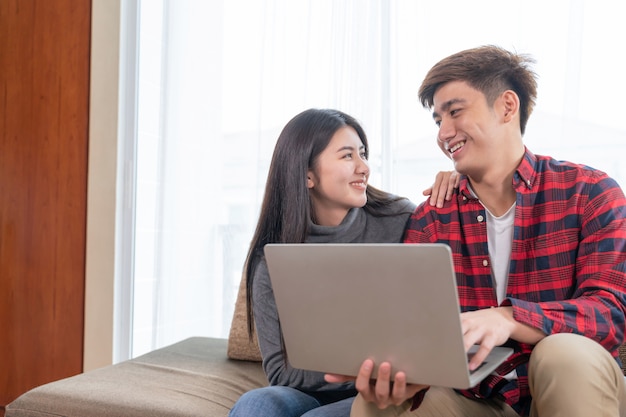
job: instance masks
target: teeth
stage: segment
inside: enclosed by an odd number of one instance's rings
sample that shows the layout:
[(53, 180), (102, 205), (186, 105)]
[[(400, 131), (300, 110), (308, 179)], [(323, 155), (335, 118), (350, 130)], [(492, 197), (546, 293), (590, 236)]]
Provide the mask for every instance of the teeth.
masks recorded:
[(455, 146), (450, 149), (449, 150), (450, 153), (453, 153), (465, 145), (465, 141), (458, 142)]

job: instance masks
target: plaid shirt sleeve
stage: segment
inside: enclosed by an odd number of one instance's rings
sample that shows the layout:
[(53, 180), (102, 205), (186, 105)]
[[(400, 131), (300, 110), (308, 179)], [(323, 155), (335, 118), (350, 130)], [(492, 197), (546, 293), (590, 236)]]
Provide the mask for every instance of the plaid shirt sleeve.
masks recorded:
[[(515, 174), (513, 184), (517, 194), (513, 240), (506, 299), (502, 305), (512, 305), (515, 319), (550, 334), (567, 332), (582, 334), (600, 343), (618, 359), (618, 348), (624, 340), (626, 300), (626, 198), (617, 183), (602, 172), (586, 167), (534, 155), (528, 149)], [(466, 179), (462, 179), (457, 197), (440, 209), (423, 203), (410, 219), (404, 242), (440, 242), (449, 244), (453, 253), (461, 307), (464, 312), (498, 305), (492, 281), (488, 249), (485, 208), (469, 193)], [(520, 412), (526, 409), (530, 400), (527, 382), (527, 366), (525, 362), (516, 366), (518, 380), (508, 384), (498, 377), (490, 378), (474, 389), (463, 393), (468, 396), (481, 398), (498, 395)], [(527, 357), (533, 347), (510, 341), (518, 357)]]

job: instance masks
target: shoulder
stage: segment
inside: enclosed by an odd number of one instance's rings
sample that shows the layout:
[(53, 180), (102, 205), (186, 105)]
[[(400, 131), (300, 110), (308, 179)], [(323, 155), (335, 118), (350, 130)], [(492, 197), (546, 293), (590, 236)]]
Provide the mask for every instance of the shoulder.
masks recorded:
[(407, 198), (402, 198), (395, 201), (391, 204), (391, 209), (397, 213), (405, 213), (409, 212), (411, 213), (416, 209), (417, 205)]
[(475, 211), (483, 207), (473, 198), (469, 199), (459, 192), (456, 192), (450, 200), (444, 201), (443, 206), (439, 207), (431, 205), (428, 199), (419, 205), (411, 216), (407, 224), (407, 232), (413, 231), (432, 233), (436, 230), (446, 229), (451, 228), (455, 230), (459, 228), (462, 216), (472, 216), (472, 213), (479, 214)]
[(536, 155), (528, 152), (525, 160), (517, 170), (524, 175), (524, 162), (528, 162), (527, 166), (529, 171), (533, 171), (537, 175), (547, 176), (552, 175), (564, 181), (575, 179), (587, 179), (588, 182), (598, 181), (604, 178), (609, 178), (608, 174), (600, 170), (582, 163), (578, 163), (566, 160), (560, 160), (551, 156), (541, 155)]
[(548, 192), (552, 194), (564, 196), (571, 195), (582, 195), (602, 193), (604, 190), (619, 189), (617, 182), (602, 171), (584, 164), (563, 160), (559, 160), (551, 156), (533, 154), (530, 150), (526, 149), (524, 156), (516, 171), (516, 178), (518, 191), (526, 189), (526, 192), (537, 193)]
[(569, 189), (577, 193), (587, 194), (592, 196), (604, 193), (613, 190), (621, 193), (621, 189), (615, 180), (603, 171), (587, 165), (563, 160), (558, 160), (552, 157), (546, 156), (537, 156), (536, 165), (537, 177), (540, 181), (542, 188), (557, 189)]
[(395, 200), (393, 200), (383, 206), (378, 207), (379, 215), (384, 216), (390, 216), (408, 214), (412, 213), (416, 208), (416, 204), (407, 198), (398, 198)]
[(386, 206), (375, 214), (361, 208), (359, 214), (365, 218), (365, 226), (359, 239), (361, 242), (401, 242), (407, 222), (416, 207), (409, 199), (402, 199), (394, 202)]

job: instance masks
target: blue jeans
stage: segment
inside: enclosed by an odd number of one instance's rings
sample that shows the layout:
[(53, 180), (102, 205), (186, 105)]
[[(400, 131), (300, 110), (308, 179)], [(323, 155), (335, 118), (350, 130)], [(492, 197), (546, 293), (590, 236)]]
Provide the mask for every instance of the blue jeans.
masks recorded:
[(279, 386), (270, 386), (252, 390), (242, 395), (230, 411), (229, 417), (349, 417), (351, 407), (354, 397), (347, 398), (339, 401), (324, 405), (314, 397), (308, 394), (289, 387)]

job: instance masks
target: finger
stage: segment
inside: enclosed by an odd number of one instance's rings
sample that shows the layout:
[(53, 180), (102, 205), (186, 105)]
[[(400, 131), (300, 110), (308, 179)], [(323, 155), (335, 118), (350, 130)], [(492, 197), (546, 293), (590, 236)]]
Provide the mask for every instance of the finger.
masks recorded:
[(480, 344), (479, 348), (471, 359), (469, 363), (469, 367), (470, 371), (473, 371), (479, 367), (485, 360), (488, 355), (491, 351), (493, 347), (486, 344)]
[(435, 180), (432, 186), (423, 191), (423, 195), (430, 196), (430, 203), (433, 207), (436, 203), (440, 195), (440, 190), (442, 187), (442, 183), (447, 183), (449, 172), (438, 172), (436, 175)]
[(350, 381), (354, 381), (356, 378), (352, 376), (341, 375), (335, 374), (325, 374), (323, 379), (327, 382), (332, 383), (341, 383)]
[(395, 375), (392, 392), (391, 401), (394, 405), (399, 405), (412, 398), (419, 392), (429, 387), (429, 385), (417, 384), (408, 384), (404, 372), (399, 372)]
[(439, 184), (439, 188), (437, 192), (436, 193), (436, 203), (437, 207), (441, 208), (442, 207), (446, 199), (449, 199), (448, 196), (450, 185), (450, 183), (449, 178), (447, 181), (443, 181)]
[(448, 187), (446, 193), (446, 200), (450, 201), (454, 192), (454, 189), (458, 187), (459, 185), (460, 180), (460, 176), (456, 171), (452, 171), (450, 176), (449, 179)]
[(454, 171), (453, 170), (451, 177), (451, 179), (454, 179), (454, 188), (455, 188), (459, 187), (461, 178), (461, 176), (458, 172)]
[(391, 372), (391, 366), (388, 362), (383, 362), (379, 367), (376, 381), (375, 386), (375, 392), (376, 402), (379, 408), (385, 408), (388, 404), (390, 394)]
[(463, 336), (464, 342), (464, 346), (467, 353), (475, 344), (479, 346), (478, 350), (475, 352), (468, 363), (468, 368), (472, 371), (478, 368), (483, 362), (487, 355), (481, 349), (485, 349), (485, 347), (482, 347), (481, 340), (481, 336), (479, 332), (475, 330), (465, 332)]
[(355, 387), (367, 402), (371, 402), (375, 400), (375, 395), (370, 384), (370, 382), (374, 365), (373, 361), (369, 359), (364, 361), (359, 370), (359, 372), (355, 381)]
[(407, 397), (407, 392), (406, 375), (402, 372), (398, 372), (395, 376), (392, 391), (391, 398), (391, 402), (395, 405), (399, 405), (401, 404), (410, 397)]
[(442, 177), (440, 181), (435, 183), (434, 187), (438, 185), (439, 189), (433, 192), (431, 199), (435, 198), (437, 207), (441, 208), (446, 200), (448, 201), (451, 200), (454, 190), (458, 186), (459, 178), (459, 174), (455, 171), (448, 172), (444, 172), (440, 173)]

